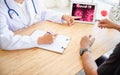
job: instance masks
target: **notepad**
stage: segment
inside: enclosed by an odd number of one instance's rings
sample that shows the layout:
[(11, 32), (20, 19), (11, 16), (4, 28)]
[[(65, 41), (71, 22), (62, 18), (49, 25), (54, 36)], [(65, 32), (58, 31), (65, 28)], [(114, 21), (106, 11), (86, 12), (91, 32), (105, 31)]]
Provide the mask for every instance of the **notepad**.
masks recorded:
[[(67, 48), (68, 44), (69, 43), (71, 38), (65, 35), (60, 35), (58, 34), (55, 39), (53, 43), (51, 44), (46, 44), (38, 45), (38, 47), (43, 49), (56, 52), (63, 53), (66, 48)], [(37, 30), (33, 32), (31, 36), (37, 39), (38, 37), (43, 36), (46, 32), (45, 31)]]

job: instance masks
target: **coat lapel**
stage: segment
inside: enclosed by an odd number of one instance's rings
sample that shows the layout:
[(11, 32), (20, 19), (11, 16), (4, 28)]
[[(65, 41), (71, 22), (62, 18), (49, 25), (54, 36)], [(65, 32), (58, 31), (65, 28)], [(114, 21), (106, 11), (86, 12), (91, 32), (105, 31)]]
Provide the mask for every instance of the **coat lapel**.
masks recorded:
[(36, 13), (35, 12), (32, 1), (30, 0), (26, 0), (27, 6), (28, 11), (30, 16), (30, 25), (34, 22)]

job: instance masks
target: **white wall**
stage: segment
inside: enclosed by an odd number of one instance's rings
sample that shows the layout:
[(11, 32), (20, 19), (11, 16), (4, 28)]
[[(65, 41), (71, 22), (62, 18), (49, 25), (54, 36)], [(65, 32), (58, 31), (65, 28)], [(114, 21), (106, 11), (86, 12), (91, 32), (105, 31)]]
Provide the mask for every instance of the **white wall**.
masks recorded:
[(89, 2), (90, 3), (94, 1), (95, 0), (70, 0), (72, 1), (83, 2)]
[(70, 2), (70, 0), (44, 0), (42, 1), (44, 5), (48, 8), (63, 8), (69, 6)]

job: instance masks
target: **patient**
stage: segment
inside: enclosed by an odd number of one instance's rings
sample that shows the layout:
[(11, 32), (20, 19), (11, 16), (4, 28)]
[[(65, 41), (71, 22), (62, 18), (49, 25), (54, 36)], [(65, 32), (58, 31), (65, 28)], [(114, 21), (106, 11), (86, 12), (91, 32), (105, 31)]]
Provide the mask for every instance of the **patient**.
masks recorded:
[[(93, 59), (92, 58), (91, 54), (89, 50), (92, 45), (93, 44), (95, 39), (91, 36), (85, 36), (81, 39), (80, 44), (80, 50), (81, 48), (80, 53), (83, 65), (83, 67), (85, 71), (86, 75), (120, 75), (120, 43), (115, 47), (113, 52), (108, 59), (107, 59), (99, 66), (97, 66), (97, 65)], [(118, 25), (112, 22), (107, 19), (104, 19), (99, 21), (99, 25), (97, 25), (101, 28), (115, 29), (119, 31), (120, 31), (120, 25)]]

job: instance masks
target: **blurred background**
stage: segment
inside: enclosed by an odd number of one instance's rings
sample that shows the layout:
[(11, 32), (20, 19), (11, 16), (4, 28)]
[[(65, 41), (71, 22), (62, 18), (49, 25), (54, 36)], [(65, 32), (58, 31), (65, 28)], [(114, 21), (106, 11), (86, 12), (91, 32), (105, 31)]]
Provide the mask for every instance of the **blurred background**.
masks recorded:
[[(106, 18), (104, 17), (101, 15), (101, 11), (104, 10), (108, 12), (106, 13), (109, 14), (110, 9), (114, 6), (115, 6), (119, 4), (119, 0), (41, 0), (46, 8), (54, 10), (59, 12), (63, 12), (63, 13), (71, 15), (70, 11), (71, 13), (71, 2), (74, 2), (72, 1), (77, 2), (83, 3), (82, 2), (86, 3), (84, 2), (89, 3), (95, 3), (97, 7), (96, 14), (96, 19), (99, 19)], [(107, 17), (109, 15), (105, 16)]]

